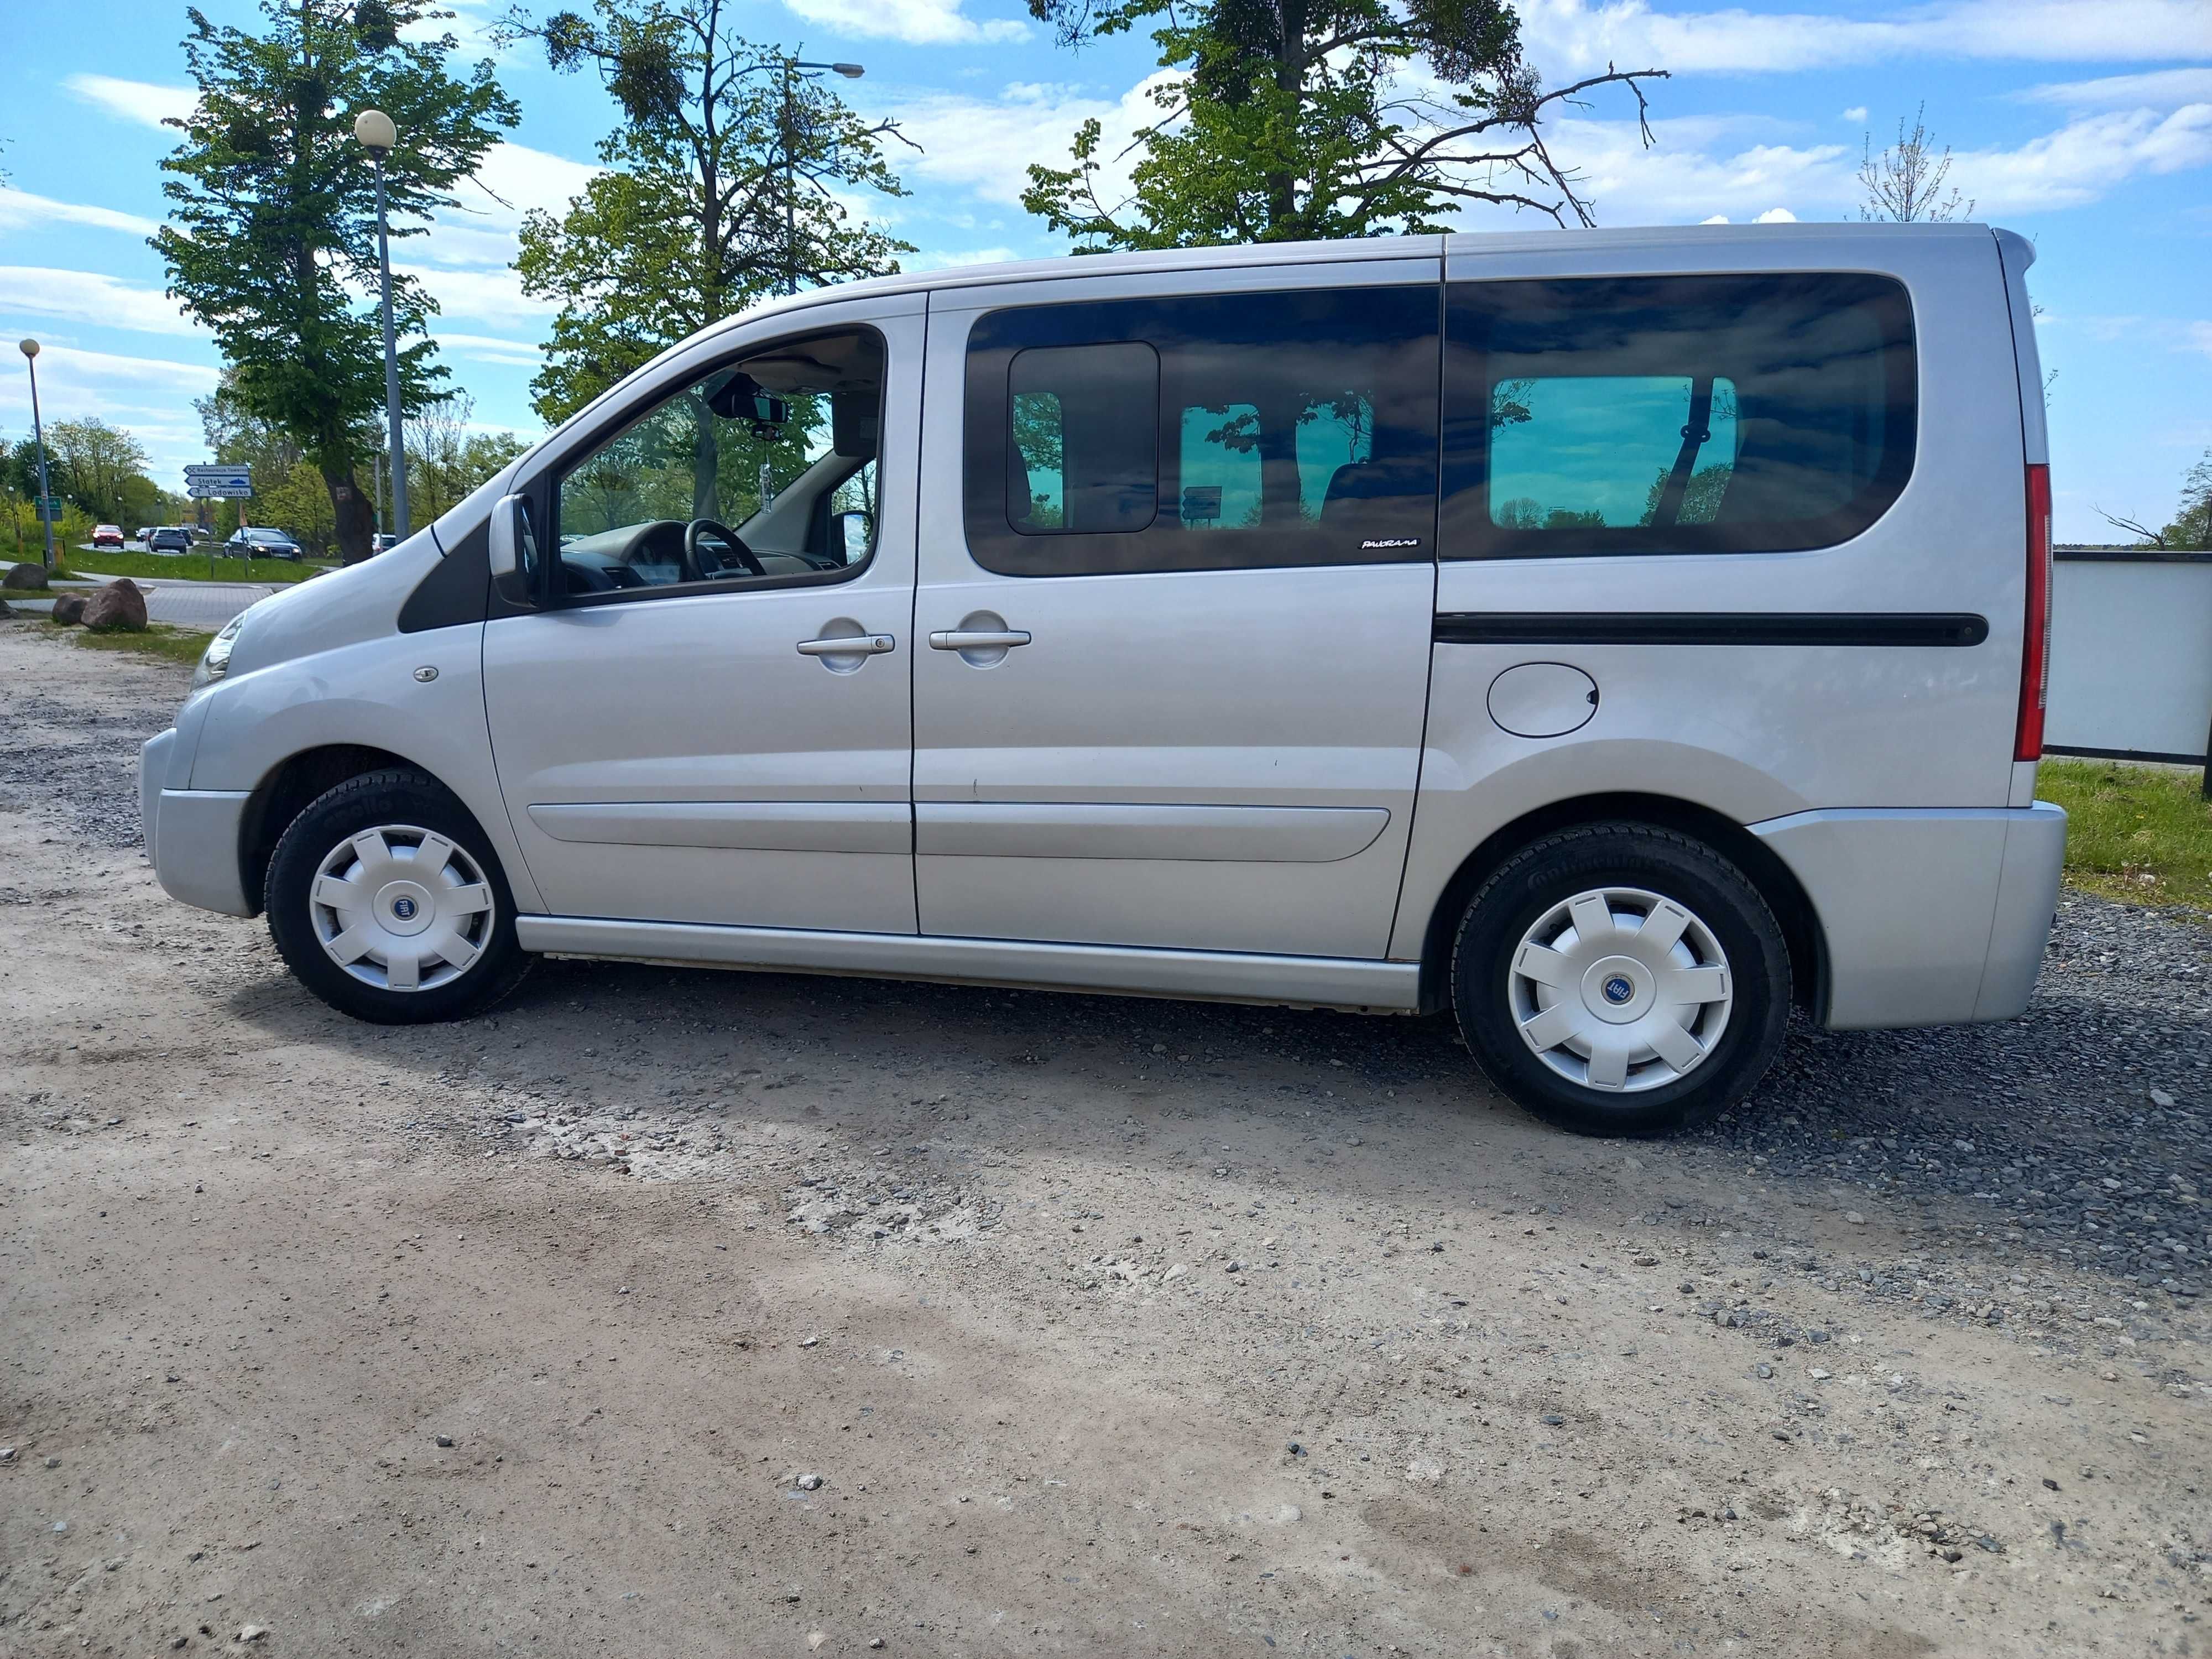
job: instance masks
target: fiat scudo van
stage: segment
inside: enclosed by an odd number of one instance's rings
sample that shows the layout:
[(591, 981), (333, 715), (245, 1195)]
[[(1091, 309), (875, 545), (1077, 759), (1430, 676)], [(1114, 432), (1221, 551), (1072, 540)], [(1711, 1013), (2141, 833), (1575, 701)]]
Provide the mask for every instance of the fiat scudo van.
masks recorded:
[(304, 985), (339, 1011), (385, 1023), (465, 1017), (507, 995), (539, 953), (1455, 1015), (1475, 1061), (1504, 1092), (1554, 1124), (1605, 1134), (1668, 1131), (1744, 1097), (1777, 1054), (1792, 1005), (1836, 1029), (2003, 1019), (2027, 1005), (2055, 907), (2065, 817), (2037, 800), (2051, 557), (2045, 421), (2021, 237), (1981, 226), (1788, 226), (1457, 236), (1119, 255), (899, 276), (764, 303), (664, 353), (398, 548), (256, 605), (212, 643), (175, 725), (143, 750), (145, 836), (161, 885), (187, 903), (268, 920), (276, 947)]

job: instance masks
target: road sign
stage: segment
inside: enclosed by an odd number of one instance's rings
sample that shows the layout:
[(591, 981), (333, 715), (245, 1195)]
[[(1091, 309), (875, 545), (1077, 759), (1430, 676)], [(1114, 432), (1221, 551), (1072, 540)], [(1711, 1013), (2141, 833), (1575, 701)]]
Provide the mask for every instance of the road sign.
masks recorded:
[(31, 497), (34, 513), (40, 513), (45, 520), (58, 520), (64, 511), (64, 504), (61, 497)]
[(196, 464), (185, 465), (185, 473), (189, 497), (245, 499), (252, 494), (250, 465), (244, 464)]

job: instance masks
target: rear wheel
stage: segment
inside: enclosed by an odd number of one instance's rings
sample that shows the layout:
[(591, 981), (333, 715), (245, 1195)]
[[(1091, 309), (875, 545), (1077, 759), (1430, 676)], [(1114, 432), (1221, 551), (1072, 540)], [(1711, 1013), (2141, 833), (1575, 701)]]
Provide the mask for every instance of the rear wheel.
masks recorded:
[(1581, 1133), (1635, 1135), (1664, 1133), (1707, 1119), (1744, 1097), (1773, 1061), (1786, 1027), (1790, 987), (1787, 949), (1778, 925), (1756, 889), (1735, 865), (1703, 842), (1654, 826), (1609, 823), (1558, 832), (1524, 849), (1483, 884), (1463, 916), (1452, 960), (1452, 994), (1463, 1035), (1480, 1066), (1504, 1092), (1546, 1121)]
[(334, 787), (304, 810), (281, 837), (270, 865), (265, 903), (272, 937), (294, 974), (326, 1003), (345, 1013), (375, 1023), (416, 1023), (463, 1018), (492, 1006), (519, 984), (532, 961), (515, 943), (513, 897), (474, 818), (452, 793), (420, 772), (393, 769), (365, 775)]

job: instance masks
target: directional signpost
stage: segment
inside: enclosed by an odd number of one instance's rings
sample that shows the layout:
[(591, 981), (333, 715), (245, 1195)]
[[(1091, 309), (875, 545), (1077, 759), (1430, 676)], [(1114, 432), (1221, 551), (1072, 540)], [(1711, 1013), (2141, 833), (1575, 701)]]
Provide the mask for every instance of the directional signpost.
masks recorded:
[[(252, 494), (250, 465), (246, 464), (189, 464), (185, 469), (188, 496), (198, 499), (249, 499)], [(210, 579), (215, 578), (216, 548), (211, 539), (210, 546)], [(246, 575), (250, 578), (250, 544), (246, 549)]]

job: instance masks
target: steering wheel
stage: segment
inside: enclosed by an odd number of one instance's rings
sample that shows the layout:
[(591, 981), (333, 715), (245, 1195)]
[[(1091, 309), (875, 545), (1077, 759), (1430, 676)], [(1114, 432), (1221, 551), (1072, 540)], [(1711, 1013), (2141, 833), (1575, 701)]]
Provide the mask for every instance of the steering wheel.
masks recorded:
[(761, 577), (768, 574), (763, 566), (735, 532), (715, 520), (702, 518), (690, 521), (684, 531), (684, 552), (685, 562), (698, 571), (702, 580), (727, 574), (731, 568), (720, 556), (709, 556), (700, 546), (702, 532), (719, 541), (734, 555), (735, 563), (747, 574)]

